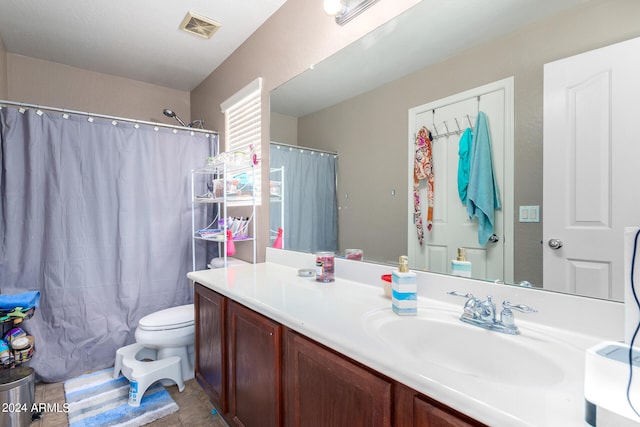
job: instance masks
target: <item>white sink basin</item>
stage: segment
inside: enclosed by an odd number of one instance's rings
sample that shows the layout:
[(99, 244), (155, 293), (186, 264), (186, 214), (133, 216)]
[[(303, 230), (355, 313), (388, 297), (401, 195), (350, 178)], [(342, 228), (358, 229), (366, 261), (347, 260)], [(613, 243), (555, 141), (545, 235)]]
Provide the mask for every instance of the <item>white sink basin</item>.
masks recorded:
[[(423, 374), (428, 370), (433, 371), (435, 365), (439, 368), (487, 381), (514, 385), (547, 386), (562, 382), (565, 376), (562, 367), (551, 358), (563, 356), (552, 352), (551, 343), (544, 335), (524, 329), (521, 335), (509, 335), (462, 323), (459, 319), (460, 314), (436, 309), (418, 309), (418, 316), (398, 316), (390, 309), (377, 310), (367, 313), (363, 319), (365, 328), (369, 334), (399, 350), (403, 357), (410, 358), (413, 365), (423, 368)], [(557, 350), (557, 341), (553, 344)], [(550, 346), (548, 353), (544, 350)]]

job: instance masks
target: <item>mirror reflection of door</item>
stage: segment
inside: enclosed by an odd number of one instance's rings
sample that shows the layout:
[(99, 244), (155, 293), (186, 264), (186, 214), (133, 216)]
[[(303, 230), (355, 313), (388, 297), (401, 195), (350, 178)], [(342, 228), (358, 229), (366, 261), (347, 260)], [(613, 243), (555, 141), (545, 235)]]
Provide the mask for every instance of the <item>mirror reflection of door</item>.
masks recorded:
[(624, 300), (624, 227), (640, 226), (640, 200), (636, 186), (639, 181), (640, 144), (638, 140), (638, 102), (640, 98), (640, 55), (640, 37), (620, 43), (550, 63), (544, 66), (544, 167), (543, 278), (544, 288), (581, 295), (619, 300)]
[[(425, 226), (423, 245), (419, 244), (412, 214), (409, 220), (408, 240), (410, 261), (414, 267), (434, 272), (451, 274), (451, 261), (457, 258), (458, 248), (464, 248), (472, 269), (472, 277), (489, 280), (513, 281), (513, 257), (505, 258), (505, 254), (513, 254), (512, 229), (506, 230), (505, 218), (511, 218), (513, 205), (511, 183), (505, 185), (505, 176), (512, 176), (513, 151), (506, 147), (513, 147), (513, 97), (512, 93), (513, 78), (501, 81), (433, 102), (412, 108), (409, 112), (410, 133), (409, 150), (409, 171), (413, 171), (414, 136), (423, 125), (432, 131), (433, 141), (434, 195), (433, 226), (431, 231), (427, 231)], [(487, 115), (491, 140), (493, 164), (500, 200), (503, 208), (495, 211), (494, 231), (496, 238), (484, 244), (479, 244), (477, 219), (469, 220), (466, 207), (458, 195), (458, 156), (459, 143), (462, 132), (471, 125), (475, 126), (475, 122), (479, 109)], [(426, 226), (427, 193), (425, 181), (421, 181), (420, 192), (423, 220)], [(409, 190), (409, 212), (413, 214), (413, 191)], [(410, 185), (412, 189), (413, 176), (411, 172)], [(506, 250), (508, 244), (511, 249)]]

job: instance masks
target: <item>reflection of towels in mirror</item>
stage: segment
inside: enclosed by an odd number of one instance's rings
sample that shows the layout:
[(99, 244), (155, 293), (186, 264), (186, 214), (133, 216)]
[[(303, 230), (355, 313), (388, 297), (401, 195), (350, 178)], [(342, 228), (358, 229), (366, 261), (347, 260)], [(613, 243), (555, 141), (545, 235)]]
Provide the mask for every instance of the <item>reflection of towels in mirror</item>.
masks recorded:
[(471, 220), (475, 215), (478, 219), (478, 240), (481, 245), (486, 245), (489, 238), (494, 232), (494, 211), (501, 208), (500, 198), (493, 167), (491, 141), (486, 114), (480, 111), (476, 120), (475, 130), (471, 147), (469, 177), (467, 193), (467, 211)]
[(457, 180), (459, 197), (463, 204), (467, 204), (467, 192), (469, 180), (470, 156), (473, 133), (471, 129), (467, 128), (460, 138), (459, 143), (458, 156), (459, 156)]

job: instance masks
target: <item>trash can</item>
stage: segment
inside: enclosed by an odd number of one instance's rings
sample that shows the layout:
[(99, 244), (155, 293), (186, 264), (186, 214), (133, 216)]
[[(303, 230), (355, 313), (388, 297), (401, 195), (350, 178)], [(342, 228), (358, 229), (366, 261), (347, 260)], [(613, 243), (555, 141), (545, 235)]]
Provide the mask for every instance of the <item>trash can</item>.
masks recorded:
[(34, 403), (35, 393), (35, 372), (33, 368), (20, 366), (12, 369), (0, 369), (0, 403), (2, 406), (0, 409), (0, 427), (16, 427), (29, 426), (32, 420), (32, 407)]

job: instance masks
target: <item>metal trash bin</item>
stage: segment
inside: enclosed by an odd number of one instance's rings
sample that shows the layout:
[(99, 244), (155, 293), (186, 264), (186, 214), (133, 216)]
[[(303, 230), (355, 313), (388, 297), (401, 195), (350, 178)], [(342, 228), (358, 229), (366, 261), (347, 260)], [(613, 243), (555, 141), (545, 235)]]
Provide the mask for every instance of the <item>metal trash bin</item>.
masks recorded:
[(32, 420), (32, 409), (35, 397), (35, 372), (33, 368), (20, 366), (12, 369), (0, 369), (0, 427), (16, 427), (29, 426)]

